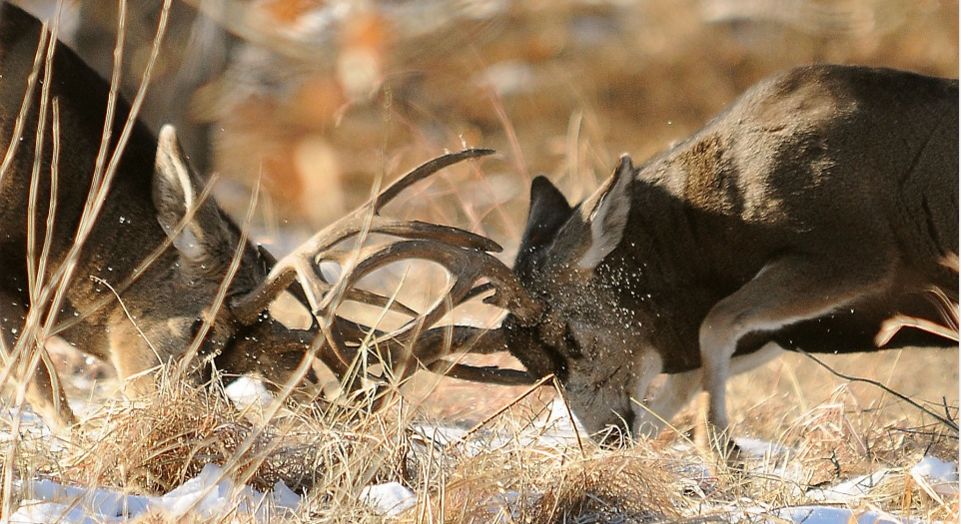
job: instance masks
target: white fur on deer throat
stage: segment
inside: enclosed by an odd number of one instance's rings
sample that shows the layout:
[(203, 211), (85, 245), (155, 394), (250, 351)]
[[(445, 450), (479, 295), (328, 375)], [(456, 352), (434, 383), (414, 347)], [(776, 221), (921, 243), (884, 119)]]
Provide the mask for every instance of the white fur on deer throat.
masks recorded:
[(635, 370), (633, 374), (633, 384), (631, 385), (632, 397), (636, 402), (647, 402), (650, 386), (655, 377), (663, 371), (663, 362), (661, 357), (656, 351), (650, 350), (645, 351), (641, 351), (635, 362)]

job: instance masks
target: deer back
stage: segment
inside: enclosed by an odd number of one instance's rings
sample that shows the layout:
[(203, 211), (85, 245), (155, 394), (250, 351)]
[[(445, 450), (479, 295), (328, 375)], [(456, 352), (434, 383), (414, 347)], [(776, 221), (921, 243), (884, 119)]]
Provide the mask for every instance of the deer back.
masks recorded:
[[(631, 395), (645, 395), (644, 361), (655, 358), (664, 372), (676, 373), (697, 369), (701, 364), (698, 342), (699, 327), (713, 306), (762, 272), (770, 262), (795, 254), (858, 265), (872, 284), (849, 308), (772, 331), (751, 334), (738, 342), (738, 355), (752, 353), (773, 340), (786, 348), (820, 352), (876, 350), (875, 337), (884, 320), (899, 312), (938, 320), (938, 307), (920, 297), (934, 286), (956, 301), (958, 238), (958, 82), (892, 70), (841, 66), (813, 66), (795, 69), (759, 83), (695, 134), (635, 169), (623, 159), (610, 180), (585, 202), (574, 208), (543, 178), (532, 186), (531, 210), (514, 269), (526, 287), (548, 306), (539, 322), (525, 327), (506, 318), (505, 329), (513, 337), (512, 352), (537, 374), (556, 373), (567, 385), (573, 406), (581, 405), (579, 416), (614, 424), (628, 416)], [(906, 344), (945, 345), (946, 341), (927, 334), (906, 332), (890, 342), (895, 348)]]

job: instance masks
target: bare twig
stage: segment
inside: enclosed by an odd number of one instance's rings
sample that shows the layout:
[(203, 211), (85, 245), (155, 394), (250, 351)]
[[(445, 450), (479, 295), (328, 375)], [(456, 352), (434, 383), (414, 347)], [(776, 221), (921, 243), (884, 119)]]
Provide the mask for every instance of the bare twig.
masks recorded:
[(532, 385), (526, 390), (502, 407), (473, 426), (463, 435), (458, 439), (447, 446), (448, 449), (467, 440), (471, 436), (494, 419), (506, 412), (518, 403), (534, 392), (542, 386), (555, 379), (554, 374), (549, 374)]
[(905, 395), (891, 388), (876, 380), (853, 376), (842, 373), (834, 369), (813, 355), (802, 350), (797, 351), (804, 355), (818, 364), (834, 375), (845, 380), (873, 385), (913, 406), (924, 413), (934, 418), (945, 425), (956, 433), (960, 430), (957, 423), (932, 411)]

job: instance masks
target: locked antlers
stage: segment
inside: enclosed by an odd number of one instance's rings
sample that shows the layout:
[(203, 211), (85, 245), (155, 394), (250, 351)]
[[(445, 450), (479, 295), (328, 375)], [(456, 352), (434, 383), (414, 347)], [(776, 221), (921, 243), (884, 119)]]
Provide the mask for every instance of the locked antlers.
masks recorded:
[[(363, 205), (319, 232), (275, 264), (266, 279), (251, 292), (234, 298), (230, 305), (232, 313), (243, 322), (252, 322), (273, 300), (296, 280), (300, 283), (310, 308), (322, 323), (326, 347), (321, 349), (320, 358), (340, 377), (348, 370), (353, 347), (373, 332), (370, 328), (338, 317), (334, 313), (341, 300), (350, 300), (393, 309), (412, 317), (401, 328), (391, 333), (373, 333), (375, 342), (386, 346), (391, 362), (405, 362), (403, 355), (412, 356), (429, 369), (447, 372), (456, 377), (495, 383), (527, 383), (529, 378), (524, 372), (448, 364), (439, 360), (449, 347), (466, 348), (484, 337), (484, 333), (473, 328), (457, 326), (429, 330), (420, 341), (416, 340), (423, 331), (437, 322), (452, 308), (471, 298), (494, 291), (483, 301), (512, 311), (519, 319), (532, 319), (539, 314), (541, 307), (522, 287), (512, 271), (489, 252), (500, 252), (500, 246), (489, 239), (458, 228), (411, 220), (400, 220), (381, 215), (382, 208), (406, 189), (444, 168), (467, 159), (490, 155), (493, 151), (485, 149), (468, 149), (435, 158), (410, 171)], [(445, 268), (451, 278), (447, 293), (425, 313), (419, 315), (409, 308), (380, 295), (354, 287), (358, 280), (377, 269), (398, 261), (416, 259), (434, 262)], [(399, 237), (385, 245), (347, 249), (340, 246), (346, 240), (370, 233)], [(327, 282), (320, 270), (320, 263), (331, 260), (343, 268), (341, 277), (335, 283)], [(487, 339), (476, 347), (482, 351), (498, 351), (504, 345)]]

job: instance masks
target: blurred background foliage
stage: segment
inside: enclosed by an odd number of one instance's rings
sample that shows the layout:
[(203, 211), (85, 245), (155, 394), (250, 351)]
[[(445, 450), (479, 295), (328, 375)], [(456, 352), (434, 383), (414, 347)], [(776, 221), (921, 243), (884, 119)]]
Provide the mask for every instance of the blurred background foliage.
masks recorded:
[[(621, 151), (643, 159), (697, 129), (755, 81), (788, 67), (819, 62), (862, 64), (909, 69), (933, 75), (958, 77), (958, 2), (949, 0), (539, 0), (529, 1), (487, 0), (174, 0), (161, 58), (144, 116), (155, 129), (165, 122), (176, 123), (196, 165), (204, 171), (219, 171), (227, 183), (220, 191), (220, 201), (234, 210), (243, 209), (247, 188), (260, 175), (269, 196), (262, 207), (264, 222), (316, 229), (365, 199), (375, 174), (395, 176), (403, 169), (443, 151), (468, 145), (497, 148), (502, 157), (484, 164), (485, 174), (453, 174), (430, 191), (434, 203), (450, 196), (457, 205), (429, 205), (428, 218), (461, 222), (513, 244), (519, 234), (530, 176), (546, 172), (574, 197), (585, 196), (608, 171)], [(103, 74), (109, 75), (117, 24), (118, 2), (64, 0), (61, 22), (64, 39)], [(127, 3), (124, 87), (130, 97), (139, 82), (162, 4), (161, 0), (139, 0)], [(20, 1), (41, 16), (56, 12), (53, 0)]]

